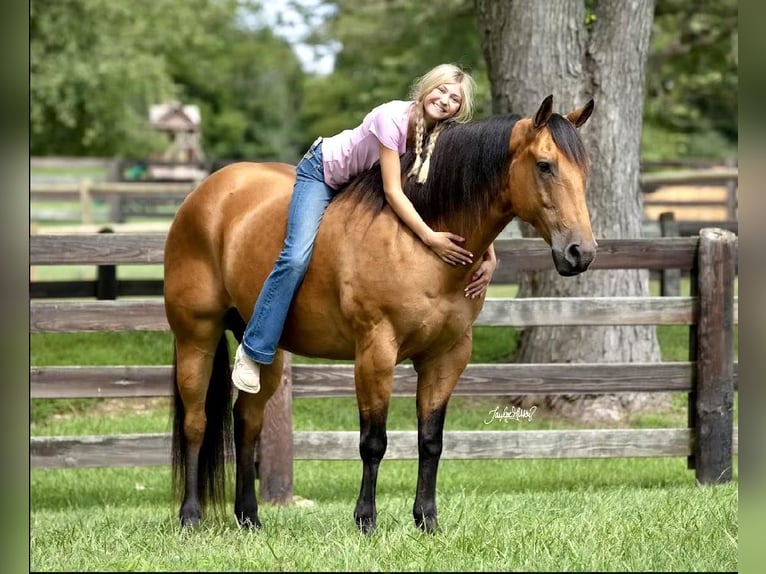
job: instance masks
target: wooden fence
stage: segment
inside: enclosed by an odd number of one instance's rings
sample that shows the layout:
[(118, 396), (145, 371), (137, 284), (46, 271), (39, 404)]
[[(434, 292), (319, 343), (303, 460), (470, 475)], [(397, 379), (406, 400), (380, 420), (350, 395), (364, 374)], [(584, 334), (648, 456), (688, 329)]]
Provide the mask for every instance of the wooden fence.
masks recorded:
[[(698, 237), (625, 240), (599, 239), (599, 252), (592, 269), (687, 269), (692, 273), (692, 294), (688, 297), (608, 297), (487, 299), (476, 324), (502, 326), (569, 325), (688, 325), (690, 329), (690, 361), (651, 363), (469, 364), (456, 389), (455, 396), (493, 396), (535, 394), (584, 394), (681, 391), (689, 393), (689, 427), (666, 429), (604, 429), (552, 431), (454, 431), (444, 433), (444, 458), (562, 458), (686, 456), (700, 483), (717, 483), (731, 480), (733, 453), (737, 453), (737, 433), (732, 420), (733, 391), (737, 388), (737, 364), (733, 359), (733, 327), (738, 321), (737, 298), (732, 295), (738, 239), (729, 231), (705, 228)], [(278, 502), (291, 496), (293, 459), (358, 459), (357, 432), (292, 432), (291, 397), (354, 396), (353, 365), (290, 365), (288, 360), (283, 387), (270, 402), (259, 454), (261, 497)], [(30, 368), (31, 398), (118, 397), (170, 396), (171, 392), (171, 366), (43, 366)], [(161, 297), (117, 300), (30, 300), (30, 329), (31, 333), (168, 330)], [(30, 438), (32, 468), (170, 464), (170, 437), (166, 434)], [(162, 264), (164, 234), (30, 235), (30, 265), (105, 265)], [(551, 269), (550, 249), (538, 239), (511, 239), (495, 243), (500, 263), (495, 280), (502, 283), (505, 272)], [(387, 459), (417, 458), (416, 431), (391, 431), (388, 442)], [(410, 365), (398, 365), (395, 373), (394, 396), (414, 396), (417, 378)]]
[[(168, 218), (172, 216), (182, 200), (195, 186), (197, 182), (131, 182), (95, 181), (85, 178), (77, 182), (56, 183), (32, 181), (30, 188), (30, 200), (66, 200), (79, 202), (79, 209), (69, 212), (60, 210), (56, 213), (43, 213), (38, 210), (32, 212), (33, 220), (79, 219), (81, 223), (88, 225), (95, 223), (94, 200), (106, 202), (108, 222), (123, 223), (132, 216)], [(641, 175), (641, 186), (644, 193), (644, 207), (661, 206), (665, 208), (698, 207), (723, 207), (727, 213), (722, 226), (727, 228), (737, 220), (738, 167), (720, 167), (666, 172), (646, 172)], [(704, 199), (698, 198), (665, 200), (653, 198), (653, 192), (665, 186), (696, 186), (721, 187), (726, 189), (725, 199)], [(694, 234), (699, 230), (702, 224), (697, 224)]]
[[(696, 210), (700, 208), (718, 208), (717, 211), (723, 211), (725, 215), (720, 226), (726, 228), (736, 225), (738, 206), (738, 167), (717, 167), (700, 169), (659, 172), (645, 172), (640, 175), (641, 187), (644, 194), (643, 202), (645, 211), (652, 218), (656, 216), (650, 214), (658, 208), (665, 210)], [(674, 193), (673, 198), (660, 198), (655, 193), (661, 188), (684, 189), (681, 193)], [(725, 190), (724, 198), (712, 197), (707, 192), (700, 192), (700, 187), (712, 189), (721, 188)], [(701, 224), (697, 216), (697, 221), (688, 223), (694, 226), (693, 234), (697, 234), (701, 226), (712, 226), (710, 221)], [(682, 195), (691, 195), (688, 199)]]
[(33, 220), (76, 219), (78, 214), (82, 224), (94, 224), (94, 200), (106, 202), (108, 222), (123, 223), (131, 216), (171, 218), (184, 198), (195, 188), (197, 182), (123, 182), (95, 181), (85, 178), (78, 182), (64, 183), (32, 182), (30, 186), (30, 200), (79, 201), (79, 211), (71, 213), (59, 210), (57, 214), (37, 214), (32, 212)]

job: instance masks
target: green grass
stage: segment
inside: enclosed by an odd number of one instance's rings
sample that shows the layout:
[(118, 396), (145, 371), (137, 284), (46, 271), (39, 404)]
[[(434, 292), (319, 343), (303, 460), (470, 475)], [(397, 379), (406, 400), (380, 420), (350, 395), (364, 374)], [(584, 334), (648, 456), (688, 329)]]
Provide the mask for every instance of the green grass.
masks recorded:
[(738, 565), (737, 483), (701, 488), (694, 485), (682, 460), (669, 459), (582, 461), (443, 461), (440, 468), (438, 498), (441, 531), (434, 536), (421, 534), (412, 524), (411, 511), (417, 468), (413, 461), (383, 461), (378, 482), (378, 530), (370, 536), (359, 535), (352, 518), (360, 471), (358, 462), (298, 461), (295, 465), (294, 492), (314, 505), (260, 506), (264, 529), (256, 533), (238, 530), (228, 505), (226, 517), (207, 516), (198, 530), (184, 533), (177, 527), (176, 506), (170, 502), (168, 468), (93, 469), (32, 471), (31, 483), (31, 570), (110, 571), (118, 570), (163, 571), (180, 570), (257, 571), (442, 570), (446, 571), (505, 570), (565, 571), (736, 570)]
[(36, 166), (30, 170), (30, 176), (32, 180), (39, 178), (54, 177), (65, 177), (70, 179), (81, 178), (89, 178), (93, 180), (104, 180), (108, 174), (108, 170), (106, 167), (88, 166), (73, 167), (69, 166), (64, 167), (42, 166)]

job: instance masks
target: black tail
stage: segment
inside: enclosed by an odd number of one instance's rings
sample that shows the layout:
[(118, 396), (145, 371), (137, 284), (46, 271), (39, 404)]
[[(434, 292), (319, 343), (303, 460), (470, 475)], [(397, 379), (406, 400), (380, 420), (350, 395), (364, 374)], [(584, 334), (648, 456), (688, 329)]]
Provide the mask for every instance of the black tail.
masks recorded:
[[(209, 502), (215, 511), (220, 511), (225, 501), (225, 460), (232, 452), (232, 388), (227, 341), (224, 333), (219, 341), (215, 356), (205, 404), (206, 426), (199, 457), (198, 474), (198, 496), (203, 509)], [(184, 419), (185, 411), (176, 380), (177, 356), (174, 348), (172, 380), (174, 388), (172, 450), (172, 487), (174, 499), (180, 499), (183, 495), (186, 476), (187, 443), (184, 431)]]

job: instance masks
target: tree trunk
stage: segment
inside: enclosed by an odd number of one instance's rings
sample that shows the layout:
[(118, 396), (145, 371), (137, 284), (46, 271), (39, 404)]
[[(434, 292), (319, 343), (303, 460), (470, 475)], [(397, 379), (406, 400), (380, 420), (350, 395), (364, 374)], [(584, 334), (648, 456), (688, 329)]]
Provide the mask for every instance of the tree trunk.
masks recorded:
[[(533, 114), (545, 96), (554, 94), (554, 110), (569, 111), (594, 97), (596, 109), (581, 133), (592, 162), (587, 191), (588, 205), (596, 238), (637, 238), (642, 232), (643, 206), (639, 183), (640, 140), (644, 91), (644, 69), (649, 47), (654, 0), (632, 0), (628, 2), (597, 1), (586, 17), (585, 3), (569, 0), (510, 0), (506, 2), (474, 0), (492, 92), (493, 113)], [(627, 362), (658, 361), (660, 357), (655, 327), (627, 326), (621, 327), (536, 327), (523, 331), (517, 362)], [(649, 276), (646, 270), (588, 271), (574, 278), (563, 278), (552, 272), (523, 273), (518, 296), (548, 297), (571, 296), (649, 296)], [(564, 416), (618, 421), (634, 410), (668, 404), (668, 395), (635, 393), (615, 395), (545, 397), (545, 404)], [(529, 237), (535, 231), (524, 223), (521, 231)]]

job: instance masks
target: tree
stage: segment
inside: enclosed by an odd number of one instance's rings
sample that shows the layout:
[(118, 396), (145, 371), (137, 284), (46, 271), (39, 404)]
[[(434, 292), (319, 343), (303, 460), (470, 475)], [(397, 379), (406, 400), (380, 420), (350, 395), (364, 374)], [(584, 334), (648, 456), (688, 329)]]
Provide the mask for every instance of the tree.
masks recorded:
[[(474, 0), (492, 92), (493, 113), (533, 113), (542, 98), (552, 92), (557, 109), (571, 109), (593, 97), (596, 111), (581, 132), (593, 162), (586, 193), (596, 238), (635, 238), (641, 236), (642, 200), (639, 185), (639, 164), (645, 68), (653, 16), (653, 0), (574, 2), (570, 0), (513, 0), (506, 2)], [(659, 360), (659, 349), (654, 327), (627, 326), (623, 327), (538, 327), (525, 330), (520, 341), (518, 362), (634, 362)], [(552, 272), (525, 274), (520, 286), (520, 296), (648, 296), (648, 272), (643, 270), (589, 271), (575, 278), (562, 278)], [(593, 397), (549, 397), (547, 403), (563, 414), (618, 419), (648, 397), (644, 395), (610, 395)]]
[(115, 155), (146, 156), (164, 149), (167, 143), (164, 135), (152, 132), (148, 124), (149, 106), (172, 99), (201, 106), (203, 147), (211, 157), (296, 160), (299, 155), (301, 138), (298, 114), (303, 76), (298, 60), (288, 43), (256, 23), (260, 2), (237, 0), (32, 0), (30, 16), (30, 101), (31, 154), (38, 155)]
[(448, 62), (460, 65), (472, 73), (478, 84), (476, 117), (486, 116), (489, 110), (488, 89), (475, 18), (470, 0), (450, 0), (439, 2), (423, 2), (415, 0), (334, 0), (324, 2), (325, 11), (331, 14), (306, 40), (312, 43), (338, 46), (334, 71), (327, 76), (310, 78), (305, 92), (311, 95), (306, 99), (302, 116), (309, 135), (329, 135), (356, 125), (372, 107), (391, 99), (406, 99), (412, 82), (435, 65)]
[(174, 82), (179, 86), (185, 100), (200, 106), (203, 120), (203, 145), (208, 157), (262, 161), (276, 160), (296, 163), (302, 152), (303, 134), (298, 113), (302, 105), (304, 74), (296, 56), (287, 42), (277, 37), (270, 29), (256, 25), (245, 28), (230, 19), (216, 24), (210, 21), (205, 23), (207, 41), (195, 51), (178, 51), (168, 54), (168, 67)]
[(665, 157), (697, 157), (736, 158), (738, 135), (737, 117), (738, 109), (738, 9), (736, 0), (658, 0), (655, 10), (651, 50), (647, 66), (646, 101), (644, 116), (646, 129), (643, 135), (643, 159), (661, 159)]
[(105, 156), (128, 151), (139, 156), (156, 147), (163, 139), (147, 130), (149, 106), (181, 95), (179, 87), (172, 82), (166, 62), (166, 54), (175, 50), (194, 51), (204, 40), (200, 24), (210, 19), (218, 20), (222, 13), (233, 15), (235, 6), (232, 0), (225, 2), (161, 0), (132, 2), (104, 0), (33, 0), (30, 13), (30, 44), (31, 150), (33, 154), (60, 154)]

